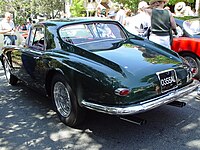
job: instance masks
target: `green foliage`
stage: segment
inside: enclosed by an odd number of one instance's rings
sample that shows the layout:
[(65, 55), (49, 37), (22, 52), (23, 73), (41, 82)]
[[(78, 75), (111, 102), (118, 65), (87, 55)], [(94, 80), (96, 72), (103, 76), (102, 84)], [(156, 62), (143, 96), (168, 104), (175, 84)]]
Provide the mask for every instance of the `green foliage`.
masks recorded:
[(190, 3), (194, 3), (196, 1), (194, 0), (169, 0), (169, 4), (168, 2), (169, 5), (174, 5), (179, 2), (185, 2), (186, 4)]
[(6, 7), (7, 3), (5, 0), (0, 0), (0, 11), (1, 13), (5, 11), (6, 11), (5, 5)]
[(44, 15), (48, 18), (55, 18), (60, 11), (64, 10), (64, 5), (63, 7), (64, 1), (58, 0), (34, 0), (39, 2), (36, 3), (39, 4), (37, 8), (36, 7), (36, 12), (43, 14), (46, 14)]
[(197, 16), (186, 16), (182, 17), (174, 17), (182, 20), (187, 20), (196, 18), (200, 18)]
[(13, 1), (11, 4), (11, 1), (9, 5), (13, 7), (15, 11), (16, 10), (17, 11), (17, 15), (23, 16), (24, 17), (28, 17), (30, 13), (31, 8), (29, 7), (31, 7), (30, 4), (27, 3), (27, 0), (17, 0)]
[(15, 24), (18, 25), (26, 24), (26, 18), (21, 16), (16, 16), (14, 19)]
[[(19, 24), (23, 23), (28, 18), (31, 16), (35, 16), (39, 14), (44, 16), (48, 18), (46, 19), (51, 18), (60, 17), (60, 12), (65, 10), (65, 2), (69, 2), (69, 0), (14, 0), (10, 1), (0, 0), (0, 12), (2, 12), (4, 14), (5, 11), (11, 10), (15, 12), (15, 21)], [(81, 13), (85, 11), (85, 9), (83, 6), (84, 0), (72, 0), (73, 2), (71, 8), (71, 12), (72, 16), (84, 16)]]
[(72, 5), (70, 9), (72, 16), (79, 17), (83, 17), (84, 14), (82, 13), (86, 10), (85, 9), (83, 6), (84, 0), (73, 0), (73, 1)]
[(122, 5), (125, 6), (127, 8), (128, 8), (134, 12), (136, 12), (138, 7), (138, 3), (142, 0), (113, 0), (113, 2), (116, 2), (120, 4), (124, 4)]

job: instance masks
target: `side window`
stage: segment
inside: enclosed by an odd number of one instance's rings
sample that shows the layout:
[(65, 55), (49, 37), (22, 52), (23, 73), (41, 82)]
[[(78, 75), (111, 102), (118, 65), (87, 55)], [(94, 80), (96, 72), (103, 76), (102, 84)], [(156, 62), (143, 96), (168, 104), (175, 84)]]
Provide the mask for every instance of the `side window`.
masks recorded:
[(39, 50), (44, 50), (45, 48), (45, 37), (44, 39), (45, 35), (45, 31), (43, 27), (35, 27), (35, 28), (33, 27), (30, 34), (29, 45), (31, 47), (33, 47)]
[(86, 40), (90, 38), (93, 38), (93, 36), (91, 32), (87, 27), (87, 25), (82, 24), (79, 24), (71, 26), (66, 26), (62, 27), (59, 31), (60, 37), (61, 37), (63, 41), (70, 43), (72, 43), (77, 44), (75, 43), (79, 42), (83, 40)]
[(47, 30), (46, 29), (45, 36), (46, 43), (46, 47), (47, 51), (49, 49), (54, 49), (56, 46), (54, 39), (54, 34), (51, 33)]

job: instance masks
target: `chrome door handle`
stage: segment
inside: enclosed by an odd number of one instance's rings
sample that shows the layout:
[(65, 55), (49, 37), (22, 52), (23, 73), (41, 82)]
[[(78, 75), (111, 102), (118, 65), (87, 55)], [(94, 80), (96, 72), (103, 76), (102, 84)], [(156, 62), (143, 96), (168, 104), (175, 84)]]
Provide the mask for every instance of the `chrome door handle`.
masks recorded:
[(36, 57), (32, 57), (37, 60), (41, 58), (37, 56)]

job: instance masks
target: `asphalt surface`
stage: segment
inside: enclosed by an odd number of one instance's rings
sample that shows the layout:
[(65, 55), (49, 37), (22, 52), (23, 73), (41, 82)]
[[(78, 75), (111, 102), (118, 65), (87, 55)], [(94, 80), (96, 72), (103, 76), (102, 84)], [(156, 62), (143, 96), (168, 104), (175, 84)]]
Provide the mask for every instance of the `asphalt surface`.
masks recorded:
[(28, 88), (22, 83), (20, 83), (16, 86), (10, 86), (6, 81), (1, 64), (0, 67), (0, 150), (35, 150), (33, 149), (42, 150), (75, 150), (145, 150), (195, 150), (200, 149), (200, 100), (196, 99), (196, 91), (187, 96), (178, 100), (185, 101), (187, 104), (184, 108), (179, 108), (167, 105), (157, 108), (148, 112), (143, 113), (136, 116), (147, 120), (147, 124), (140, 126), (122, 120), (116, 117), (93, 112), (90, 110), (84, 123), (78, 128), (71, 128), (60, 122), (52, 108), (50, 101), (46, 98), (39, 95)]

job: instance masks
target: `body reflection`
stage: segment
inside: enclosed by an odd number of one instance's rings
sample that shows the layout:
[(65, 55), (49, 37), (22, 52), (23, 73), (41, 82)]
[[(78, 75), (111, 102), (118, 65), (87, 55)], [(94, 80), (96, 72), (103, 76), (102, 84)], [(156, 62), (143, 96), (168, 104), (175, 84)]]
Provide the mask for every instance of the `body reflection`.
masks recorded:
[(21, 55), (22, 59), (22, 62), (24, 67), (26, 71), (31, 77), (33, 79), (35, 79), (35, 75), (34, 74), (36, 63), (33, 57), (30, 57), (24, 54)]

